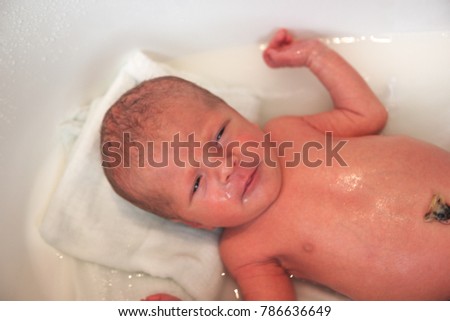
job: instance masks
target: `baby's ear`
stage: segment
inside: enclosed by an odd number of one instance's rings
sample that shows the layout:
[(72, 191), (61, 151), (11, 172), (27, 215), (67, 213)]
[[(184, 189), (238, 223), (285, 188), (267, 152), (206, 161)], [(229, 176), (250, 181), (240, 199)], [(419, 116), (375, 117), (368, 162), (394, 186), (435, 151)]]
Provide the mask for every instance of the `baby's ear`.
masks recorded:
[(170, 220), (176, 223), (181, 223), (193, 228), (200, 229), (210, 230), (214, 230), (215, 228), (210, 226), (206, 226), (200, 223), (187, 221), (180, 219), (174, 219)]

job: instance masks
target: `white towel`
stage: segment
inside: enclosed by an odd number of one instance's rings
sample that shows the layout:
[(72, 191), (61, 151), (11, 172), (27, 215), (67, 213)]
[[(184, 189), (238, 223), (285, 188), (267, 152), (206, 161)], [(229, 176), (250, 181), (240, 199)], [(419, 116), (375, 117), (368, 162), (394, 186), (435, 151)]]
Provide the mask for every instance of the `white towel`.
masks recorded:
[[(162, 219), (139, 209), (119, 197), (111, 188), (104, 175), (101, 167), (99, 133), (103, 116), (109, 107), (126, 91), (146, 79), (169, 74), (180, 76), (193, 81), (217, 94), (252, 121), (258, 121), (259, 100), (242, 89), (209, 86), (204, 80), (173, 70), (165, 65), (157, 63), (141, 52), (132, 54), (105, 95), (90, 107), (85, 121), (70, 153), (66, 168), (51, 199), (48, 210), (44, 216), (40, 228), (41, 235), (50, 245), (74, 257), (109, 267), (132, 272), (143, 272), (155, 277), (173, 280), (185, 290), (192, 298), (200, 300), (210, 300), (215, 298), (220, 290), (223, 280), (220, 276), (223, 270), (218, 251), (219, 231), (211, 232), (193, 229)], [(81, 121), (75, 117), (74, 122)]]

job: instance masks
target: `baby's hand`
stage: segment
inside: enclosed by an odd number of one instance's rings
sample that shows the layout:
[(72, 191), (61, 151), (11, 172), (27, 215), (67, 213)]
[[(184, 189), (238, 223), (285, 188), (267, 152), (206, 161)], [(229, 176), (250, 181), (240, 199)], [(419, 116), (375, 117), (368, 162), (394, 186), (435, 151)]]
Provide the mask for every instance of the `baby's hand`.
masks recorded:
[(158, 294), (150, 295), (140, 301), (180, 301), (180, 299), (171, 295), (162, 293)]
[(263, 57), (267, 65), (272, 68), (285, 67), (294, 67), (309, 66), (312, 57), (325, 50), (326, 48), (323, 44), (316, 40), (294, 40), (293, 36), (285, 29), (279, 29), (271, 40), (264, 52)]

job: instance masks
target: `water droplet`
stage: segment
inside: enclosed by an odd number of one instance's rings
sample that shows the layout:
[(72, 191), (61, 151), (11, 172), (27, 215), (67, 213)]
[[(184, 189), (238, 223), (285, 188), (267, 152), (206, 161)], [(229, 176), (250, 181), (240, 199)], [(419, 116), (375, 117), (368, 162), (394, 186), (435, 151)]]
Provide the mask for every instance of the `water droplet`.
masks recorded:
[(238, 301), (240, 298), (239, 290), (238, 289), (234, 289), (234, 290), (235, 297)]
[(341, 40), (342, 43), (344, 43), (348, 44), (356, 42), (358, 40), (354, 37), (342, 37)]
[(371, 41), (377, 43), (390, 43), (392, 42), (392, 38), (388, 37), (378, 37), (371, 35), (370, 38)]

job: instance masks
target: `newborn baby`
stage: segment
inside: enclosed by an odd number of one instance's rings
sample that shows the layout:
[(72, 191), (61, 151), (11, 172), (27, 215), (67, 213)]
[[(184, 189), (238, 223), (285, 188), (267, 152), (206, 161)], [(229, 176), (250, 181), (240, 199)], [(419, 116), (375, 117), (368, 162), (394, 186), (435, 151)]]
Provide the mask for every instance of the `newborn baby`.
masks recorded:
[(101, 133), (103, 164), (106, 176), (117, 193), (137, 206), (167, 218), (198, 228), (224, 228), (220, 244), (221, 256), (226, 267), (238, 284), (245, 300), (295, 300), (291, 275), (325, 285), (353, 299), (364, 300), (429, 300), (450, 299), (450, 252), (447, 247), (450, 243), (450, 226), (446, 226), (450, 215), (445, 199), (450, 200), (450, 153), (431, 145), (406, 137), (389, 137), (375, 135), (386, 125), (387, 111), (357, 72), (336, 53), (317, 40), (296, 40), (285, 30), (279, 30), (264, 53), (264, 61), (271, 67), (308, 67), (328, 90), (334, 103), (334, 110), (313, 115), (301, 116), (286, 116), (271, 120), (262, 129), (246, 120), (224, 101), (192, 83), (173, 77), (156, 78), (143, 83), (126, 93), (113, 105), (105, 116)]

